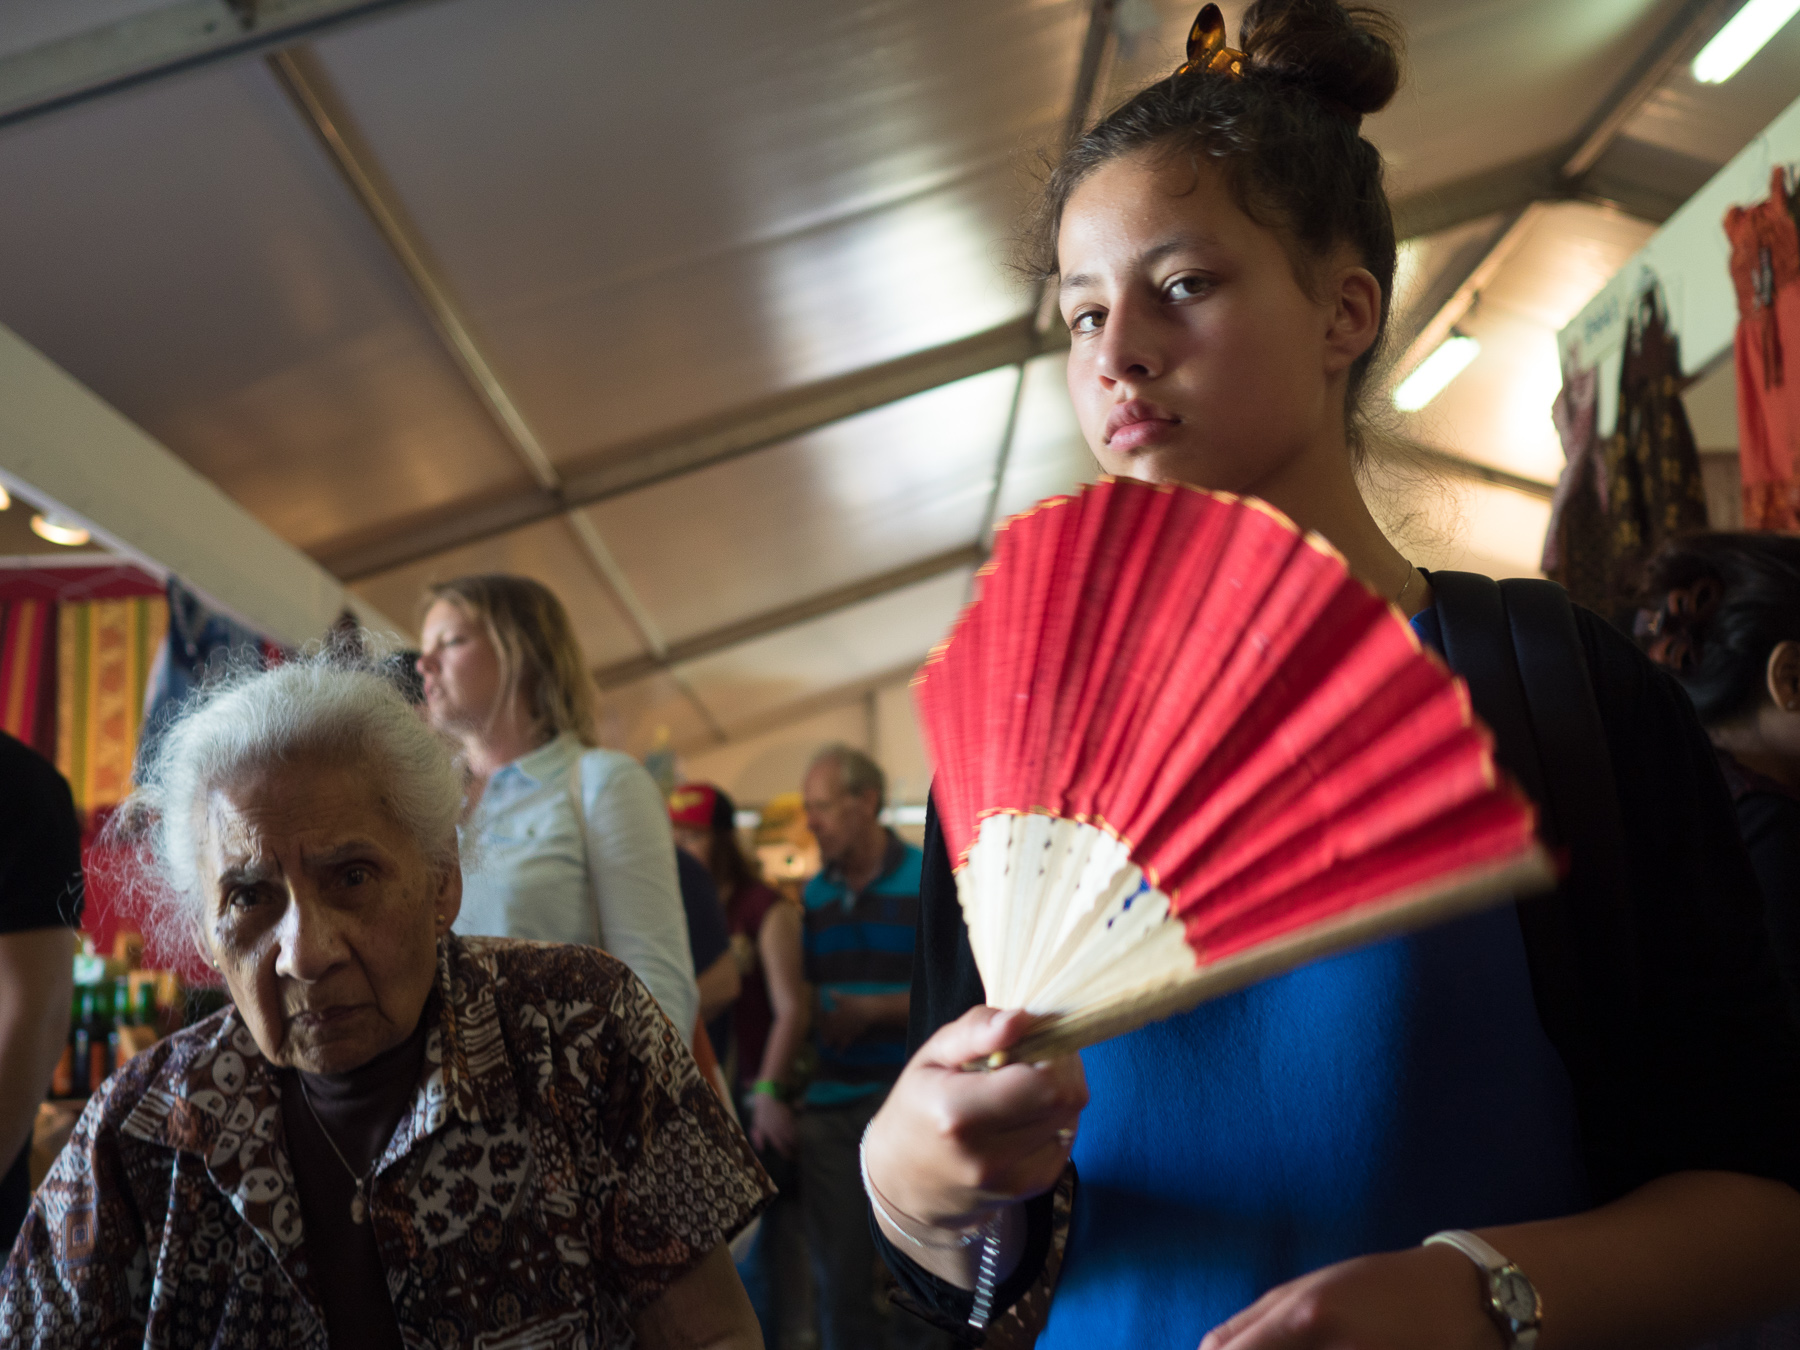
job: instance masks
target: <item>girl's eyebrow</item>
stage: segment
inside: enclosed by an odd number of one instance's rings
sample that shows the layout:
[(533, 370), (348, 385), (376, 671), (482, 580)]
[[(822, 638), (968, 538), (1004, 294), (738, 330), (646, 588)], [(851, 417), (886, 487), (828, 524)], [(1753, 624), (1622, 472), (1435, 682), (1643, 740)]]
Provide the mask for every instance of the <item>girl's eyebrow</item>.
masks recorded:
[[(1170, 254), (1186, 248), (1216, 246), (1216, 241), (1206, 236), (1189, 236), (1184, 235), (1167, 239), (1144, 250), (1135, 260), (1137, 267), (1154, 264)], [(1096, 284), (1097, 277), (1089, 273), (1077, 273), (1060, 277), (1058, 284), (1059, 293), (1086, 288)]]

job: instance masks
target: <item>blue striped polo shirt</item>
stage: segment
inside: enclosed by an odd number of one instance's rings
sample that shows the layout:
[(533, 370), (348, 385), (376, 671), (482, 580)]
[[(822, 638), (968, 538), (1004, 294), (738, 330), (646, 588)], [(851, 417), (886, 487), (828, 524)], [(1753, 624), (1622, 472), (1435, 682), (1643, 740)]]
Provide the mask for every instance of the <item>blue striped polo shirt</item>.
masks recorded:
[[(890, 994), (910, 991), (923, 854), (889, 832), (887, 850), (876, 878), (860, 891), (851, 891), (837, 869), (829, 867), (812, 878), (805, 887), (804, 967), (806, 979), (818, 990), (821, 1006), (828, 1010), (839, 994)], [(906, 1061), (906, 1034), (904, 1026), (871, 1030), (843, 1050), (833, 1050), (816, 1041), (818, 1069), (804, 1099), (812, 1106), (834, 1106), (884, 1090), (896, 1080)]]

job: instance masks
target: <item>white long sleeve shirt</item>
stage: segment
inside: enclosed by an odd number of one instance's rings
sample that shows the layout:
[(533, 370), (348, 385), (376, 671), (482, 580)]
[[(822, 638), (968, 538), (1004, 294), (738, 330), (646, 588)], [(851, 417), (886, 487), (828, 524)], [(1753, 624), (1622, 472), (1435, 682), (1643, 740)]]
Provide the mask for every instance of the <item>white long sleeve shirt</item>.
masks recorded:
[(692, 1040), (699, 1002), (666, 805), (652, 778), (634, 759), (611, 750), (585, 748), (567, 732), (494, 773), (461, 835), (472, 864), (465, 868), (463, 902), (454, 930), (469, 936), (500, 936), (599, 946), (630, 967), (685, 1039)]

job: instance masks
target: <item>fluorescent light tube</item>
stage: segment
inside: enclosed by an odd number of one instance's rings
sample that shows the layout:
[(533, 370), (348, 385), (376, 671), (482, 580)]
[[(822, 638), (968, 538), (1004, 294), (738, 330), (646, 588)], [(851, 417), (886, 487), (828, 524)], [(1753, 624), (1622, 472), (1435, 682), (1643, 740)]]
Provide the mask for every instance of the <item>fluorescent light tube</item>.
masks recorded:
[(1463, 335), (1455, 335), (1449, 338), (1420, 363), (1417, 368), (1394, 390), (1393, 403), (1398, 410), (1408, 412), (1420, 410), (1427, 405), (1473, 361), (1480, 351), (1480, 344), (1476, 339)]
[(1800, 0), (1749, 0), (1702, 49), (1693, 63), (1692, 72), (1696, 81), (1713, 84), (1723, 83), (1737, 73), (1800, 9)]
[(87, 544), (91, 537), (89, 531), (60, 517), (37, 514), (31, 518), (30, 526), (33, 532), (49, 542), (63, 546), (76, 547)]

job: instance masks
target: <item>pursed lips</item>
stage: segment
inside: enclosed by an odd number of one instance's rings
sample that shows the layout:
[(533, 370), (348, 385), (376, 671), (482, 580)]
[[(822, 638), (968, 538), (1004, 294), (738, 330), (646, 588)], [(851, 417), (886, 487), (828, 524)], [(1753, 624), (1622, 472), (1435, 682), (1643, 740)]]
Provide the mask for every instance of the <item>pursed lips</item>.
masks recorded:
[(1161, 437), (1170, 428), (1179, 424), (1181, 419), (1158, 405), (1142, 399), (1133, 399), (1114, 408), (1107, 418), (1104, 430), (1104, 443), (1114, 449), (1127, 450)]

